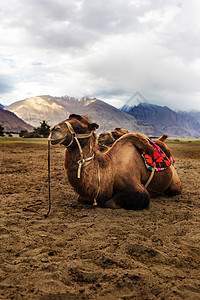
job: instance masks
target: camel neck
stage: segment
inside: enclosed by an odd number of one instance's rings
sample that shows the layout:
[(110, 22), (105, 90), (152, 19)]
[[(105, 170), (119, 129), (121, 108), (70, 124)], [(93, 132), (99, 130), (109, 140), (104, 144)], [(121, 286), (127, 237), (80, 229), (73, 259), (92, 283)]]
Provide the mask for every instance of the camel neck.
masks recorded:
[(92, 162), (92, 159), (93, 161), (95, 157), (94, 146), (92, 143), (91, 138), (87, 141), (87, 143), (83, 145), (80, 144), (78, 140), (75, 141), (77, 145), (69, 147), (66, 151), (65, 162), (65, 166), (68, 170), (71, 169), (77, 168), (77, 178), (80, 179), (81, 177), (81, 171), (83, 166), (86, 166)]
[(75, 141), (74, 141), (73, 145), (68, 148), (67, 149), (68, 152), (70, 156), (70, 158), (75, 159), (80, 159), (81, 157), (81, 152), (84, 158), (85, 158), (94, 154), (95, 150), (94, 147), (94, 143), (91, 139), (93, 138), (90, 138), (87, 142), (83, 144), (83, 143), (78, 140), (79, 144)]

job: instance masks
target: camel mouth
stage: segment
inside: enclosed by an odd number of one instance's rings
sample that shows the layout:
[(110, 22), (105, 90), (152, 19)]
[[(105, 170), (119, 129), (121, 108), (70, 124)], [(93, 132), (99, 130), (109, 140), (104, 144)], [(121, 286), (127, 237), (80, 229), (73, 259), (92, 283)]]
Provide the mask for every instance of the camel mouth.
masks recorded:
[(57, 140), (53, 140), (49, 139), (49, 141), (50, 141), (52, 145), (56, 145), (61, 143), (62, 141), (62, 139)]
[(53, 130), (52, 130), (49, 135), (48, 140), (50, 141), (52, 145), (56, 145), (61, 143), (62, 141), (63, 143), (63, 137), (58, 137), (60, 138), (56, 137), (58, 138), (52, 136), (55, 134), (53, 134)]

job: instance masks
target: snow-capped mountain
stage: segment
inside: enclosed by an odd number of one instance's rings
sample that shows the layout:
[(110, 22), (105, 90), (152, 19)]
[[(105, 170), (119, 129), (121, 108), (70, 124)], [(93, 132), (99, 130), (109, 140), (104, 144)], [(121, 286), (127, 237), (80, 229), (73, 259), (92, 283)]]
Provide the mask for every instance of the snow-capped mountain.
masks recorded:
[(126, 103), (121, 109), (121, 110), (125, 112), (129, 112), (131, 108), (137, 105), (137, 104), (144, 103), (148, 103), (148, 102), (145, 98), (141, 93), (137, 91), (137, 92), (130, 97)]
[(150, 104), (145, 102), (138, 105), (130, 106), (127, 110), (127, 107), (122, 107), (122, 111), (125, 111), (135, 117), (138, 121), (145, 122), (154, 126), (155, 130), (165, 133), (169, 136), (173, 136), (173, 137), (177, 136), (192, 137), (200, 137), (200, 123), (197, 121), (192, 123), (188, 116), (175, 112), (166, 106), (162, 106)]

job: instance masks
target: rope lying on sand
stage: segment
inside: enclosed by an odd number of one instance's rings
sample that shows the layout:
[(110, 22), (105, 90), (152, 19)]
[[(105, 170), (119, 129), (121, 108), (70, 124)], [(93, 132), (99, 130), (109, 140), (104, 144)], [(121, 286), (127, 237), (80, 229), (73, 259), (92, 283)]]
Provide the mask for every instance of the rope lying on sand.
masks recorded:
[(41, 213), (36, 210), (31, 207), (42, 205), (41, 204), (44, 202), (41, 200), (36, 200), (36, 203), (34, 204), (29, 205), (23, 208), (23, 211), (29, 211), (40, 214)]

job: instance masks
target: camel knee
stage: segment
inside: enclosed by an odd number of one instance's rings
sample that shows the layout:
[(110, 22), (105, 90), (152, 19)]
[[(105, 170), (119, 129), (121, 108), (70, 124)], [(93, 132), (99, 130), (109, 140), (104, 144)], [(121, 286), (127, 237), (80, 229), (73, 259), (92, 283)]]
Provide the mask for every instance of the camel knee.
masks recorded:
[(172, 172), (173, 176), (172, 174), (172, 179), (171, 183), (167, 189), (165, 191), (165, 195), (166, 193), (169, 197), (170, 196), (180, 195), (182, 190), (181, 186), (181, 182), (179, 177), (174, 167), (172, 165), (171, 168)]

